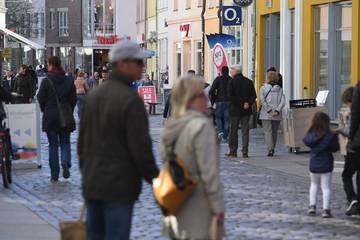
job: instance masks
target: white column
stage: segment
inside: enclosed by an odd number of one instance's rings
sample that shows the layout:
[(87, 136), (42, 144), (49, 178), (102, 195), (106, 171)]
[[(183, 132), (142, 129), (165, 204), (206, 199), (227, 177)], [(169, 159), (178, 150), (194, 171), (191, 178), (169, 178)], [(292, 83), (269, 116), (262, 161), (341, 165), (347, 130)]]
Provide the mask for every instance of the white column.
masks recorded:
[(291, 73), (291, 35), (291, 12), (288, 6), (288, 0), (281, 0), (280, 15), (280, 72), (283, 77), (283, 86), (285, 95), (288, 101), (292, 93), (291, 85), (292, 87), (291, 81), (294, 81), (293, 77)]
[(294, 73), (295, 77), (294, 82), (294, 95), (295, 99), (299, 99), (302, 98), (302, 24), (303, 4), (303, 0), (296, 0), (295, 3), (295, 34), (294, 55)]

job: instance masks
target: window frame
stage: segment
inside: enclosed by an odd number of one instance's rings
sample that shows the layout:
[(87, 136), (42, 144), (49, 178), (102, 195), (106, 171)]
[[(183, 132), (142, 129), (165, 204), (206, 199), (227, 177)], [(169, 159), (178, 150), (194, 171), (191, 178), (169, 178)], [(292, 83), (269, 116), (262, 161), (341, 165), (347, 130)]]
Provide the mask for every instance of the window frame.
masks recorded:
[(69, 35), (69, 13), (68, 8), (60, 8), (57, 10), (58, 14), (58, 33), (60, 37), (68, 37)]

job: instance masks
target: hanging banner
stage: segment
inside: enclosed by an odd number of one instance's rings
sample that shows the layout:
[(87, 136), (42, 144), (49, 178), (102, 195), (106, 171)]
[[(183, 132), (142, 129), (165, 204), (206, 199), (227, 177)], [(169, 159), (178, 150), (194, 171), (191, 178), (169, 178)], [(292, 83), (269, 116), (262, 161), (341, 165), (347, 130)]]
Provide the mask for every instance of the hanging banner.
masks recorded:
[(235, 47), (240, 46), (240, 39), (236, 39), (233, 35), (223, 34), (208, 34), (210, 35), (206, 35), (209, 45), (210, 49), (213, 49), (217, 43), (219, 43), (225, 48), (231, 48)]
[(224, 48), (221, 44), (217, 43), (214, 47), (213, 52), (213, 60), (214, 64), (216, 67), (218, 72), (221, 73), (224, 66), (228, 66), (227, 56)]
[(41, 154), (40, 131), (40, 116), (39, 109), (37, 104), (10, 104), (6, 106), (7, 122), (7, 126), (10, 130), (13, 151), (15, 160), (17, 160), (20, 162), (32, 162), (37, 163), (40, 167), (41, 163)]

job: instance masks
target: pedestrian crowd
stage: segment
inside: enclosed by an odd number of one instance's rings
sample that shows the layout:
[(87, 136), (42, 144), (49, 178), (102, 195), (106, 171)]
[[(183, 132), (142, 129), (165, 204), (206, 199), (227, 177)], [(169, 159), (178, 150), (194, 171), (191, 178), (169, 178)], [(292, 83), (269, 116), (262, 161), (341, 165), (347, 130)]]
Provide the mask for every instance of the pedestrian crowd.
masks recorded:
[[(269, 157), (275, 157), (278, 132), (286, 102), (281, 74), (273, 67), (266, 72), (266, 79), (257, 96), (253, 81), (244, 76), (241, 65), (221, 68), (221, 73), (210, 85), (192, 70), (177, 81), (165, 100), (164, 118), (166, 119), (160, 142), (160, 156), (163, 163), (161, 169), (157, 166), (153, 152), (147, 113), (143, 102), (136, 91), (139, 86), (151, 86), (155, 84), (143, 71), (148, 53), (135, 43), (128, 41), (115, 45), (109, 55), (111, 67), (107, 65), (96, 70), (91, 76), (82, 70), (76, 71), (75, 76), (66, 74), (58, 57), (52, 57), (48, 60), (46, 78), (42, 81), (37, 93), (37, 99), (43, 112), (42, 129), (47, 135), (49, 143), (49, 161), (51, 172), (51, 181), (55, 183), (59, 180), (61, 165), (63, 178), (69, 178), (72, 164), (70, 137), (77, 125), (73, 114), (76, 106), (79, 123), (78, 152), (82, 181), (82, 190), (87, 213), (86, 220), (87, 239), (129, 239), (134, 205), (140, 195), (143, 179), (153, 187), (157, 202), (164, 215), (164, 236), (173, 239), (222, 239), (225, 215), (224, 192), (220, 177), (219, 162), (219, 143), (228, 144), (229, 150), (226, 157), (233, 159), (238, 157), (238, 132), (241, 128), (242, 140), (242, 158), (249, 158), (250, 129), (254, 123), (262, 126)], [(321, 187), (323, 198), (322, 217), (331, 218), (331, 180), (334, 167), (334, 153), (339, 150), (338, 134), (346, 136), (349, 140), (344, 170), (342, 175), (348, 202), (346, 215), (360, 215), (360, 139), (360, 83), (355, 87), (351, 87), (344, 92), (342, 100), (351, 110), (347, 115), (350, 120), (349, 128), (331, 130), (329, 115), (321, 112), (315, 114), (311, 126), (302, 141), (311, 149), (309, 165), (310, 182), (308, 215), (315, 216), (317, 209), (317, 192)], [(1, 87), (12, 93), (14, 99), (11, 103), (32, 103), (37, 90), (36, 72), (23, 64), (15, 76), (10, 70), (6, 72)], [(170, 194), (179, 194), (184, 197), (173, 200)], [(356, 174), (356, 190), (352, 180)], [(42, 68), (36, 71), (46, 71)]]

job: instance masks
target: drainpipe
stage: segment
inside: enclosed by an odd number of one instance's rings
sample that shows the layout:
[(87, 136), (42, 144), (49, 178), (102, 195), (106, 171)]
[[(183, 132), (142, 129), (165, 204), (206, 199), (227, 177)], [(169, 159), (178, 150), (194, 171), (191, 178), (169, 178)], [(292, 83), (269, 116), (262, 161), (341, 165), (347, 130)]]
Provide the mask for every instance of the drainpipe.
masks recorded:
[(201, 11), (202, 28), (202, 58), (201, 75), (205, 77), (204, 75), (205, 61), (205, 37), (206, 39), (205, 32), (205, 20), (206, 4), (206, 0), (203, 0), (202, 13)]
[(221, 14), (223, 5), (223, 0), (219, 0), (219, 8), (218, 12), (219, 24), (219, 32), (220, 34), (223, 33), (223, 27), (222, 18)]

